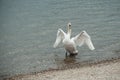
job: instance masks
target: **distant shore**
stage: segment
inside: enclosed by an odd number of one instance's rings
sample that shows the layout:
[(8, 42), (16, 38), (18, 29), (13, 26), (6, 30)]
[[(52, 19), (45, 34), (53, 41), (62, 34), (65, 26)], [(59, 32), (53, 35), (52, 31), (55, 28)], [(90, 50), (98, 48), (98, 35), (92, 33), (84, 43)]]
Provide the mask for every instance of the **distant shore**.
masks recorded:
[(64, 70), (52, 70), (39, 73), (34, 74), (22, 75), (15, 76), (5, 80), (120, 80), (120, 59), (118, 59), (114, 60), (104, 61), (96, 64), (92, 64), (87, 66), (70, 69)]

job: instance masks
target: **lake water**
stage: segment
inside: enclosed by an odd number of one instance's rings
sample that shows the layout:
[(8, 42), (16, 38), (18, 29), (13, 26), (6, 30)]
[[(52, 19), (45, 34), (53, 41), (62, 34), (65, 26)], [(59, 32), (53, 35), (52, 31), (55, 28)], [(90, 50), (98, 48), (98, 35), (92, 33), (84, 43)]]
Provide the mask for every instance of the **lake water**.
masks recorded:
[[(119, 58), (120, 56), (120, 0), (1, 0), (0, 3), (0, 76), (1, 78), (18, 74), (24, 74), (34, 72), (38, 72), (44, 70), (53, 69), (64, 68), (63, 65), (67, 65), (68, 67), (72, 62), (72, 64), (86, 62), (89, 61), (89, 62), (109, 59), (114, 58)], [(70, 61), (65, 58), (65, 51), (63, 47), (61, 46), (55, 49), (54, 50), (53, 45), (55, 41), (58, 28), (62, 28), (65, 32), (68, 21), (72, 23), (72, 36), (76, 35), (83, 30), (86, 30), (91, 37), (94, 45), (96, 49), (93, 51), (89, 50), (87, 46), (78, 47), (79, 54), (73, 59), (75, 60)]]

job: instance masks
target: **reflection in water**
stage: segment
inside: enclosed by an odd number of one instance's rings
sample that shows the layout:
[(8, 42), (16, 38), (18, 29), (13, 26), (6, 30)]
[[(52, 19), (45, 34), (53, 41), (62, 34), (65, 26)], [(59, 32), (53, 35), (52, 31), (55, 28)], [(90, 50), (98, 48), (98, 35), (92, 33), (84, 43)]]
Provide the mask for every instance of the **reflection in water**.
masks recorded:
[(68, 55), (70, 56), (66, 56), (65, 60), (64, 58), (64, 63), (66, 64), (75, 63), (76, 61), (76, 55)]
[(55, 54), (54, 60), (55, 58), (55, 62), (57, 69), (66, 69), (70, 68), (75, 67), (75, 66), (77, 62), (77, 60), (76, 55), (71, 55), (73, 56), (69, 55), (64, 57), (65, 58), (60, 58), (60, 56), (56, 55)]

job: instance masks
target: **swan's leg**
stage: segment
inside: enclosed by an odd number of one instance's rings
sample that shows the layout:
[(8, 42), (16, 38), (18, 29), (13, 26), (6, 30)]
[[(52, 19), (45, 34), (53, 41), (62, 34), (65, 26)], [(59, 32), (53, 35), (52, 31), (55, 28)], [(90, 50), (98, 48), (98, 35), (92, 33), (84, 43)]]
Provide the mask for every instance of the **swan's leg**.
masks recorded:
[(65, 56), (67, 57), (67, 50)]

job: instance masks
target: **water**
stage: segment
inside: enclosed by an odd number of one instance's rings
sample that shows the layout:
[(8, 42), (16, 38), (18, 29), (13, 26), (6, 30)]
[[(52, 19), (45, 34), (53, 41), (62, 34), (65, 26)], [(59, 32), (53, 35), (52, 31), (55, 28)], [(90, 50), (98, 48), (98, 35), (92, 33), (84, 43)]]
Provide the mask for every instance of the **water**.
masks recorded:
[[(90, 62), (99, 60), (103, 60), (112, 58), (116, 58), (120, 57), (120, 4), (120, 0), (1, 0), (0, 3), (0, 77), (4, 77), (11, 76), (18, 74), (24, 74), (32, 72), (38, 72), (44, 70), (52, 69), (56, 69), (63, 66), (64, 65), (68, 65), (69, 67), (69, 62), (72, 63), (80, 63), (88, 61)], [(69, 60), (71, 59), (65, 59), (65, 52), (63, 47), (61, 45), (59, 48), (55, 49), (52, 47), (54, 43), (56, 37), (57, 29), (61, 27), (64, 31), (66, 30), (66, 26), (68, 22), (72, 22), (72, 36), (73, 36), (77, 35), (80, 31), (85, 30), (86, 30), (91, 37), (96, 50), (92, 51), (89, 50), (87, 46), (85, 46), (78, 48), (79, 52), (79, 53), (74, 60), (70, 61)]]

